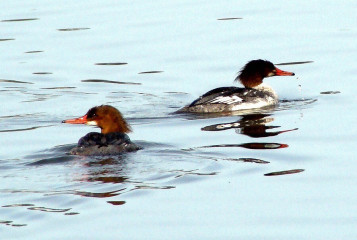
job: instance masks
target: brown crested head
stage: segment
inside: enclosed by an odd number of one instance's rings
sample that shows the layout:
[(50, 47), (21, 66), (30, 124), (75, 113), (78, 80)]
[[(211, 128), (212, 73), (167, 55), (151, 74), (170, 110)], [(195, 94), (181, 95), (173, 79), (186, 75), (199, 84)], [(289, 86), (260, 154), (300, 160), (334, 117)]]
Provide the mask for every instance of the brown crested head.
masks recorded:
[(258, 59), (260, 60), (253, 60), (247, 63), (241, 70), (235, 81), (240, 81), (244, 86), (248, 88), (252, 88), (257, 86), (260, 85), (265, 77), (276, 76), (291, 76), (295, 75), (294, 73), (290, 72), (283, 71), (279, 69), (272, 63), (270, 61), (264, 60)]
[(103, 105), (97, 106), (92, 108), (82, 117), (74, 119), (65, 120), (64, 123), (79, 124), (95, 125), (101, 128), (101, 133), (105, 134), (115, 132), (126, 133), (131, 132), (130, 126), (125, 120), (119, 110), (109, 105)]

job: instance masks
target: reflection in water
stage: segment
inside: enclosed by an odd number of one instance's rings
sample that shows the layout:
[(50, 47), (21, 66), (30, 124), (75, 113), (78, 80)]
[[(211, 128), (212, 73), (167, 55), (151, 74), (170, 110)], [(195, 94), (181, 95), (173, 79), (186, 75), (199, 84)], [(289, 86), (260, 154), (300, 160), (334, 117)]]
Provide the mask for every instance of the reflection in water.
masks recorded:
[(7, 205), (1, 206), (5, 208), (8, 207), (32, 207), (36, 205), (32, 204), (10, 204), (12, 205)]
[(298, 128), (288, 130), (278, 131), (271, 132), (271, 131), (267, 132), (267, 130), (278, 128), (281, 126), (266, 126), (267, 123), (274, 121), (274, 118), (266, 118), (271, 115), (265, 114), (247, 114), (249, 115), (244, 115), (241, 119), (235, 122), (215, 124), (201, 128), (202, 131), (220, 131), (234, 128), (236, 131), (236, 133), (246, 135), (255, 138), (267, 137), (279, 135), (279, 134), (297, 130)]
[[(355, 167), (353, 161), (345, 161), (348, 151), (344, 153), (341, 148), (352, 150), (354, 131), (345, 131), (341, 124), (332, 124), (336, 117), (325, 119), (336, 127), (333, 140), (327, 138), (325, 124), (316, 127), (315, 119), (335, 116), (339, 103), (325, 109), (332, 97), (338, 97), (338, 103), (350, 100), (346, 83), (333, 88), (337, 71), (344, 74), (344, 83), (353, 80), (354, 65), (330, 60), (329, 56), (351, 62), (355, 46), (350, 44), (356, 33), (348, 19), (354, 18), (353, 7), (346, 9), (346, 4), (324, 4), (323, 0), (301, 4), (283, 4), (271, 1), (267, 12), (265, 5), (254, 1), (249, 3), (176, 1), (161, 5), (138, 1), (114, 1), (103, 5), (101, 1), (55, 2), (49, 4), (43, 1), (7, 1), (3, 6), (3, 15), (0, 20), (22, 19), (39, 17), (38, 21), (0, 22), (2, 29), (0, 44), (3, 48), (3, 72), (1, 78), (15, 80), (0, 82), (4, 115), (39, 113), (39, 117), (0, 119), (0, 130), (17, 129), (21, 131), (0, 133), (3, 143), (0, 160), (1, 177), (0, 202), (13, 207), (0, 207), (0, 239), (19, 239), (25, 236), (52, 236), (61, 240), (71, 234), (85, 237), (106, 239), (116, 236), (145, 238), (145, 232), (151, 232), (152, 237), (168, 235), (172, 226), (180, 231), (175, 231), (176, 238), (209, 238), (219, 234), (224, 239), (237, 235), (244, 239), (278, 238), (282, 236), (317, 235), (322, 238), (335, 230), (339, 236), (356, 234), (352, 227), (355, 219), (352, 215), (354, 194), (342, 184), (355, 183), (354, 174), (341, 175), (346, 167), (351, 170)], [(180, 115), (166, 116), (198, 93), (225, 80), (230, 86), (235, 61), (241, 62), (260, 51), (264, 58), (267, 52), (281, 53), (286, 49), (294, 49), (297, 45), (301, 45), (290, 60), (281, 55), (280, 62), (307, 61), (301, 65), (293, 65), (301, 80), (292, 79), (279, 92), (288, 99), (305, 97), (322, 98), (321, 104), (309, 104), (315, 100), (286, 101), (272, 110), (253, 110), (268, 115), (260, 119), (239, 122), (239, 116), (189, 121)], [(122, 106), (134, 123), (135, 138), (172, 144), (178, 153), (161, 154), (170, 147), (147, 148), (143, 152), (122, 158), (84, 158), (66, 155), (67, 150), (49, 151), (47, 156), (21, 157), (33, 153), (35, 149), (42, 149), (63, 143), (74, 143), (78, 139), (71, 137), (87, 130), (73, 127), (63, 127), (55, 121), (73, 113), (77, 107), (91, 105), (98, 101)], [(179, 149), (214, 144), (240, 144), (239, 147), (205, 149), (183, 153)], [(320, 12), (328, 26), (314, 31), (321, 23), (310, 20)], [(279, 175), (279, 170), (306, 169), (302, 174)], [(55, 127), (24, 131), (28, 128), (56, 123)], [(213, 124), (229, 124), (212, 130), (201, 128)], [(309, 91), (298, 92), (297, 84), (309, 85)], [(107, 82), (79, 82), (83, 79), (107, 79)], [(313, 34), (314, 44), (302, 44), (309, 41), (303, 37)], [(330, 90), (339, 90), (344, 94), (324, 95)], [(32, 75), (42, 71), (53, 72), (53, 75)], [(5, 224), (26, 225), (30, 226), (18, 229)], [(338, 147), (324, 154), (320, 150), (334, 146)], [(47, 101), (26, 103), (21, 101), (33, 99)], [(245, 49), (252, 49), (248, 55), (240, 55)], [(162, 70), (166, 72), (155, 74), (152, 70)], [(281, 149), (277, 143), (290, 145)], [(298, 111), (306, 105), (309, 111)], [(170, 90), (184, 93), (163, 93)], [(274, 172), (271, 178), (262, 176)], [(299, 112), (306, 116), (299, 120)], [(315, 63), (307, 63), (309, 57)], [(22, 87), (17, 90), (6, 87)], [(13, 191), (4, 192), (3, 187)], [(341, 28), (350, 28), (342, 33)], [(295, 25), (295, 31), (288, 26)], [(163, 191), (172, 187), (177, 189)]]
[(98, 193), (83, 191), (74, 191), (73, 193), (74, 195), (78, 195), (83, 197), (87, 197), (102, 198), (108, 198), (117, 196), (121, 193), (117, 193), (122, 190), (120, 190), (116, 191), (106, 192)]
[(221, 144), (205, 146), (193, 148), (187, 149), (190, 150), (204, 148), (223, 148), (240, 147), (248, 149), (274, 149), (285, 148), (289, 146), (287, 144), (275, 143), (244, 143), (242, 144)]
[(239, 120), (235, 122), (228, 123), (224, 123), (216, 124), (208, 126), (201, 128), (202, 131), (220, 131), (235, 128), (243, 128), (247, 127), (265, 125), (265, 124), (273, 121), (275, 119), (271, 118), (265, 118), (270, 115), (264, 114), (246, 114), (248, 115), (243, 115), (243, 117)]
[(220, 18), (216, 20), (239, 20), (244, 18), (238, 17), (229, 17), (227, 18)]
[(126, 65), (129, 63), (123, 62), (113, 62), (111, 63), (95, 63), (95, 65), (112, 66), (119, 65)]
[(91, 28), (64, 28), (62, 29), (56, 29), (59, 31), (74, 31), (87, 30)]
[[(107, 183), (120, 184), (120, 189), (114, 191), (101, 193), (83, 192), (76, 191), (76, 194), (83, 196), (90, 197), (98, 197), (100, 198), (117, 196), (125, 192), (132, 191), (140, 189), (171, 189), (175, 187), (167, 185), (161, 186), (156, 186), (156, 184), (150, 183), (143, 181), (136, 180), (130, 179), (127, 172), (128, 170), (126, 166), (127, 155), (123, 154), (115, 157), (106, 158), (98, 157), (84, 164), (87, 168), (85, 174), (82, 174), (80, 178), (75, 179), (76, 181), (95, 182)], [(130, 183), (131, 187), (126, 184)], [(176, 177), (181, 177), (180, 174)]]
[(143, 71), (145, 72), (140, 72), (137, 74), (148, 74), (161, 73), (165, 71)]
[(325, 92), (320, 92), (320, 94), (327, 95), (338, 94), (342, 92), (338, 91), (323, 91)]
[(270, 162), (263, 160), (255, 158), (241, 158), (237, 159), (225, 159), (227, 160), (234, 161), (238, 161), (247, 162), (261, 164), (266, 164), (270, 163)]
[(19, 132), (33, 130), (46, 127), (50, 127), (54, 125), (47, 125), (45, 126), (37, 126), (26, 128), (11, 129), (7, 130), (0, 130), (0, 134), (2, 132)]
[(38, 18), (27, 18), (25, 19), (10, 19), (0, 21), (2, 22), (15, 22), (28, 21), (32, 21), (40, 19)]
[(205, 176), (211, 176), (219, 174), (217, 173), (219, 172), (214, 172), (204, 173), (196, 172), (196, 170), (177, 170), (173, 171), (170, 172), (178, 173), (179, 174), (174, 177), (177, 178), (187, 175)]
[(33, 206), (35, 207), (30, 207), (26, 209), (39, 211), (46, 212), (67, 212), (71, 210), (71, 208), (62, 209), (56, 208), (39, 207), (38, 207)]
[[(119, 184), (128, 181), (128, 177), (126, 177), (124, 173), (125, 163), (125, 155), (119, 155), (115, 157), (108, 157), (110, 158), (102, 157), (104, 158), (99, 157), (92, 159), (88, 158), (90, 161), (83, 163), (87, 171), (81, 177), (76, 179), (78, 181), (94, 182), (111, 183)], [(108, 197), (118, 195), (118, 191), (126, 190), (124, 188), (114, 192), (110, 192), (106, 193), (105, 192), (103, 196), (97, 195), (94, 196), (103, 197)]]
[[(185, 168), (181, 163), (172, 167), (175, 161), (182, 161), (182, 158), (186, 159), (192, 156), (197, 163), (197, 158), (206, 160), (210, 158), (195, 153), (193, 154), (181, 150), (169, 149), (170, 146), (160, 144), (140, 142), (144, 147), (143, 151), (144, 155), (138, 154), (134, 157), (130, 154), (124, 154), (116, 156), (106, 157), (82, 157), (67, 155), (66, 153), (73, 145), (67, 145), (59, 146), (25, 158), (30, 159), (37, 159), (26, 166), (31, 166), (41, 169), (46, 172), (47, 167), (53, 168), (54, 164), (60, 164), (59, 167), (71, 166), (74, 170), (70, 177), (72, 181), (88, 187), (82, 187), (79, 189), (64, 189), (57, 191), (50, 191), (18, 190), (16, 191), (42, 194), (46, 196), (61, 195), (75, 195), (90, 198), (107, 198), (109, 204), (119, 206), (127, 203), (119, 198), (123, 194), (140, 190), (168, 190), (176, 187), (174, 181), (185, 182), (194, 180), (191, 176), (203, 177), (214, 176), (219, 172), (211, 169), (207, 171), (198, 168), (196, 169)], [(158, 164), (148, 163), (148, 158), (156, 159), (160, 158), (170, 159), (168, 168), (167, 161)], [(231, 158), (226, 160), (234, 161)], [(8, 190), (13, 193), (15, 190)]]
[(303, 107), (308, 106), (311, 104), (316, 102), (318, 100), (316, 99), (295, 99), (291, 100), (283, 99), (281, 100), (279, 100), (279, 106), (275, 109), (278, 111), (292, 109), (300, 109)]
[[(74, 156), (66, 154), (71, 149), (76, 145), (74, 144), (68, 144), (66, 145), (62, 145), (49, 149), (47, 149), (39, 153), (28, 155), (23, 158), (27, 160), (26, 167), (31, 166), (35, 167), (46, 166), (51, 166), (55, 164), (62, 165), (71, 161), (78, 159)], [(56, 193), (57, 195), (57, 192), (51, 192), (51, 194)]]
[[(254, 113), (250, 113), (242, 116), (239, 120), (234, 122), (222, 123), (206, 126), (201, 128), (202, 131), (221, 131), (230, 129), (234, 129), (237, 134), (242, 134), (254, 138), (263, 138), (275, 136), (284, 133), (297, 130), (299, 129), (297, 128), (287, 130), (277, 131), (268, 131), (273, 129), (280, 128), (280, 126), (266, 126), (266, 124), (273, 122), (274, 118), (270, 114)], [(190, 151), (197, 149), (208, 148), (234, 148), (238, 147), (243, 148), (254, 150), (267, 150), (280, 149), (289, 147), (288, 144), (271, 142), (251, 142), (249, 143), (227, 144), (218, 144), (198, 147), (186, 149)], [(242, 157), (238, 158), (227, 158), (223, 160), (249, 162), (253, 163), (266, 164), (271, 163), (268, 161), (256, 158), (248, 157)], [(279, 174), (285, 174), (294, 173), (296, 172), (284, 172)]]
[(64, 213), (64, 215), (77, 215), (80, 213), (76, 212), (68, 212)]
[[(76, 215), (80, 213), (76, 212), (70, 212), (71, 208), (52, 208), (37, 206), (34, 205), (36, 204), (8, 204), (10, 205), (5, 205), (0, 207), (7, 208), (11, 208), (26, 207), (27, 210), (33, 211), (37, 211), (53, 213), (62, 213), (65, 215)], [(14, 227), (18, 227), (27, 226), (27, 224), (18, 224), (8, 220), (0, 220), (0, 224), (2, 224)]]
[[(25, 157), (28, 159), (37, 159), (26, 166), (45, 167), (47, 164), (50, 168), (54, 164), (63, 164), (67, 162), (67, 165), (78, 166), (76, 173), (71, 176), (74, 182), (101, 183), (101, 184), (89, 185), (91, 186), (90, 190), (86, 189), (68, 189), (60, 191), (49, 191), (15, 190), (8, 190), (14, 194), (14, 191), (21, 192), (26, 192), (37, 193), (47, 195), (67, 195), (67, 194), (93, 198), (113, 198), (117, 197), (121, 194), (143, 189), (172, 189), (174, 186), (162, 184), (151, 180), (142, 179), (137, 176), (133, 179), (131, 171), (138, 171), (136, 166), (133, 170), (132, 167), (132, 163), (133, 159), (129, 159), (130, 155), (126, 154), (108, 157), (80, 157), (65, 154), (73, 147), (73, 144), (68, 145), (62, 145), (31, 156)], [(193, 174), (200, 175), (198, 172), (184, 173), (175, 170), (175, 174), (169, 174), (169, 179), (179, 178), (185, 175)], [(114, 205), (121, 205), (125, 204), (125, 201), (109, 200), (108, 203)], [(115, 184), (110, 191), (103, 184)], [(149, 148), (149, 143), (145, 148)], [(101, 191), (104, 186), (105, 191)], [(130, 167), (127, 166), (129, 162)], [(161, 178), (159, 174), (158, 178)], [(93, 189), (92, 187), (97, 186)]]
[[(279, 134), (297, 130), (299, 128), (296, 128), (288, 130), (271, 132), (267, 132), (266, 130), (272, 129), (280, 127), (281, 126), (272, 126), (259, 125), (255, 126), (249, 126), (241, 128), (241, 132), (240, 133), (251, 137), (258, 138), (263, 137), (267, 137), (279, 135)], [(238, 131), (235, 132), (239, 133)]]
[(14, 227), (20, 227), (27, 226), (27, 224), (17, 224), (12, 222), (14, 221), (4, 220), (0, 220), (0, 224), (1, 224)]
[(54, 156), (44, 158), (28, 164), (30, 166), (37, 166), (49, 164), (61, 164), (75, 159), (75, 157), (71, 155), (67, 155), (65, 156)]
[(31, 74), (38, 75), (49, 75), (54, 73), (51, 72), (35, 72)]
[(96, 79), (87, 79), (85, 80), (81, 80), (81, 82), (92, 82), (99, 83), (97, 82), (104, 83), (108, 83), (121, 84), (136, 85), (141, 85), (141, 83), (131, 82), (126, 82), (114, 81), (110, 80)]
[(28, 54), (33, 53), (41, 53), (45, 51), (36, 50), (38, 51), (30, 51), (24, 52)]
[(34, 84), (31, 82), (27, 82), (14, 80), (2, 79), (0, 79), (0, 82), (14, 83), (25, 84)]
[[(116, 184), (120, 183), (124, 183), (128, 178), (123, 176), (91, 176), (86, 179), (86, 181), (92, 182), (97, 181), (104, 183), (116, 183)], [(108, 174), (108, 172), (106, 171), (104, 171), (100, 174)]]
[(107, 201), (107, 203), (118, 206), (118, 205), (122, 205), (126, 203), (125, 201)]
[(277, 176), (281, 175), (292, 174), (299, 173), (304, 171), (304, 169), (292, 169), (294, 170), (289, 170), (274, 172), (264, 174), (264, 176)]
[(166, 190), (176, 188), (173, 186), (157, 186), (143, 185), (139, 185), (141, 186), (136, 186), (135, 189), (132, 190), (145, 189), (150, 189), (152, 190), (157, 189)]
[(273, 143), (243, 143), (245, 144), (240, 144), (241, 147), (249, 149), (274, 149), (285, 148), (289, 146), (287, 144)]
[(45, 101), (49, 99), (56, 98), (54, 97), (58, 97), (61, 95), (53, 94), (32, 94), (32, 99), (21, 101), (24, 102), (38, 102)]
[(77, 87), (43, 87), (45, 88), (41, 88), (39, 89), (50, 90), (57, 90), (70, 89), (74, 89)]

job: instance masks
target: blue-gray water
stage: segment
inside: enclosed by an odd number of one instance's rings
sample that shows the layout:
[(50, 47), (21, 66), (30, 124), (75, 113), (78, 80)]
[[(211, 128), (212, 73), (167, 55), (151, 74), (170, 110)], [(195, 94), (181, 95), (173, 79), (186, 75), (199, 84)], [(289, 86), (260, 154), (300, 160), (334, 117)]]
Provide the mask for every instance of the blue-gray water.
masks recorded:
[[(356, 104), (357, 14), (357, 3), (352, 1), (310, 1), (306, 2), (266, 1), (124, 1), (30, 1), (8, 0), (0, 2), (0, 63), (0, 235), (1, 239), (353, 239), (357, 237), (357, 199), (356, 126)], [(169, 114), (212, 88), (232, 85), (236, 74), (247, 61), (260, 58), (270, 60), (284, 70), (295, 72), (296, 76), (268, 78), (264, 81), (275, 88), (281, 101), (278, 107), (234, 116), (198, 116)], [(129, 137), (145, 148), (140, 151), (111, 158), (94, 158), (74, 157), (66, 154), (79, 138), (89, 132), (98, 130), (91, 127), (61, 124), (61, 120), (83, 115), (89, 108), (101, 104), (110, 104), (118, 108), (130, 122), (134, 131)]]

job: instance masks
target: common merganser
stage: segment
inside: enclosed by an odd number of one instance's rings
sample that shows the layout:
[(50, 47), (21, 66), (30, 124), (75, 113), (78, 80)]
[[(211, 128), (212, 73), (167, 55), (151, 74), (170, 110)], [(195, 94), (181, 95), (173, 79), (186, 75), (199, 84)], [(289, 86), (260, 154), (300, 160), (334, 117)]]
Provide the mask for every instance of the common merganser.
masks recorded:
[(91, 156), (95, 156), (116, 155), (125, 152), (135, 151), (142, 148), (132, 142), (126, 133), (131, 132), (130, 126), (124, 119), (119, 110), (109, 105), (102, 105), (91, 108), (84, 116), (78, 118), (63, 120), (62, 123), (77, 124), (84, 124), (97, 126), (101, 128), (101, 133), (95, 132), (91, 132), (87, 134), (78, 141), (78, 145), (69, 152), (73, 155)]
[(263, 107), (278, 104), (278, 96), (272, 88), (265, 84), (263, 84), (263, 80), (265, 77), (278, 76), (294, 76), (294, 72), (289, 72), (278, 69), (274, 64), (269, 61), (258, 59), (260, 60), (253, 60), (247, 63), (241, 70), (235, 81), (240, 81), (244, 88), (234, 87), (222, 87), (214, 89), (201, 96), (190, 104), (178, 110), (177, 113), (191, 112), (194, 113), (206, 113), (229, 112)]

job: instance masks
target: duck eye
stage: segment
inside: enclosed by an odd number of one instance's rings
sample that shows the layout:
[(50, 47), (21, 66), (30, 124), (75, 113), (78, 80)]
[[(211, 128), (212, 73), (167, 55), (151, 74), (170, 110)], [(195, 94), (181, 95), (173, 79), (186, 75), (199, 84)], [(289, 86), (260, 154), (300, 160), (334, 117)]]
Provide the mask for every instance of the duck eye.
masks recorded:
[(96, 113), (92, 113), (90, 116), (90, 118), (94, 118), (98, 116), (97, 115)]
[(96, 111), (89, 111), (87, 114), (88, 117), (91, 118), (95, 117), (98, 115), (94, 112)]

